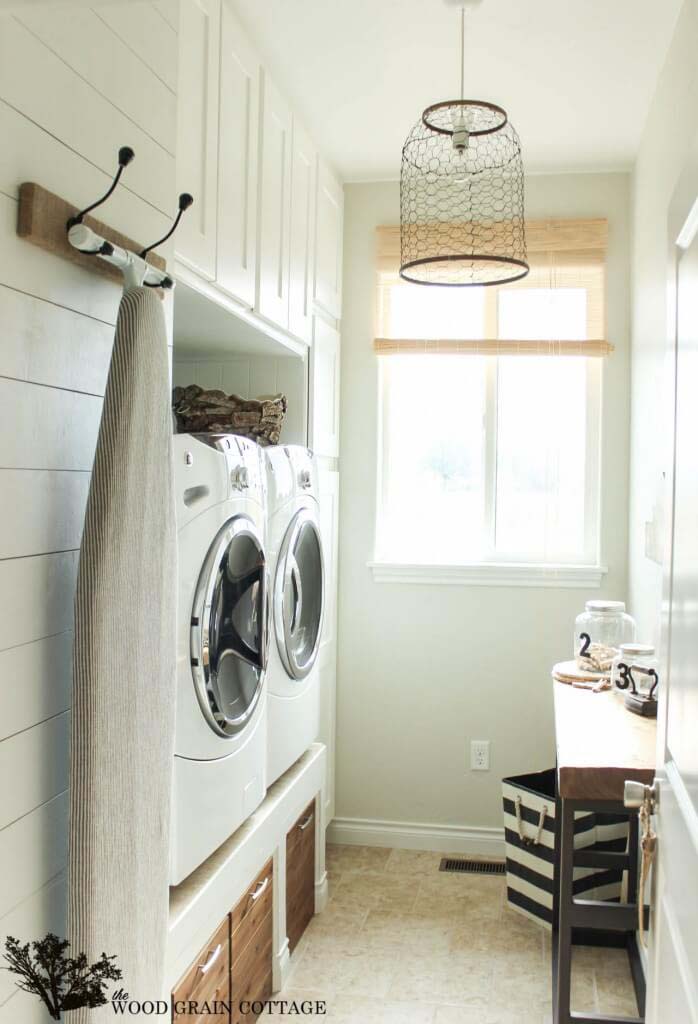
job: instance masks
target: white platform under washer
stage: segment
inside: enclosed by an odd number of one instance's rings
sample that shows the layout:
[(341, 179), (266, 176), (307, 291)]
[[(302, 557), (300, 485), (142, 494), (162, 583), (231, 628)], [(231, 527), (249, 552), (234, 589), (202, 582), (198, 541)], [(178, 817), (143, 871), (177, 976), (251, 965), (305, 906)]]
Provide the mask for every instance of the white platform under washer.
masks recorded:
[(174, 437), (175, 483), (178, 549), (177, 683), (170, 881), (178, 885), (246, 820), (266, 795), (266, 671), (269, 628), (269, 576), (265, 550), (266, 478), (261, 449), (251, 441), (231, 435), (180, 434)]
[(298, 446), (279, 446), (265, 449), (268, 496), (268, 547), (272, 584), (272, 638), (270, 644), (267, 678), (268, 737), (267, 778), (269, 785), (288, 769), (317, 738), (319, 730), (319, 672), (317, 661), (324, 608), (324, 567), (319, 518), (318, 481), (314, 456), (308, 449)]

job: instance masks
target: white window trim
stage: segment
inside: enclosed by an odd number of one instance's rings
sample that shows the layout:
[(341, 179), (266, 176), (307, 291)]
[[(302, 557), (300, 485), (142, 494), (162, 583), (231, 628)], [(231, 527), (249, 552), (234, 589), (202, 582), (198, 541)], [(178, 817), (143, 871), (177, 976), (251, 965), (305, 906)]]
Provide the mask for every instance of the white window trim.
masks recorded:
[(440, 565), (414, 564), (375, 561), (367, 563), (375, 583), (520, 587), (598, 589), (608, 569), (603, 565), (563, 565), (524, 563), (476, 563), (461, 565)]

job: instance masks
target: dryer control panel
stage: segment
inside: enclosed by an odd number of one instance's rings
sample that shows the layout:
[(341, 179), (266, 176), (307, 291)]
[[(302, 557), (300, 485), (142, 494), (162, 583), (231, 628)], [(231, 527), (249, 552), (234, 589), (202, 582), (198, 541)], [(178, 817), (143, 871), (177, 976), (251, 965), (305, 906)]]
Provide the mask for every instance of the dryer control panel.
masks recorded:
[(286, 446), (286, 451), (293, 470), (295, 495), (307, 495), (318, 498), (318, 478), (316, 460), (314, 454), (310, 449), (300, 446)]

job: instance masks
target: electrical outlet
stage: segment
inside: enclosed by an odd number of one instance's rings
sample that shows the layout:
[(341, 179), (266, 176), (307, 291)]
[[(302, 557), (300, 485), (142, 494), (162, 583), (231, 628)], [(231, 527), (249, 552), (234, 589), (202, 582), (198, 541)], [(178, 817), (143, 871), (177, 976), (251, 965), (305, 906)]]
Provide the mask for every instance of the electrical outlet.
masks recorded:
[(490, 764), (490, 741), (486, 740), (471, 740), (471, 770), (485, 771), (489, 770)]

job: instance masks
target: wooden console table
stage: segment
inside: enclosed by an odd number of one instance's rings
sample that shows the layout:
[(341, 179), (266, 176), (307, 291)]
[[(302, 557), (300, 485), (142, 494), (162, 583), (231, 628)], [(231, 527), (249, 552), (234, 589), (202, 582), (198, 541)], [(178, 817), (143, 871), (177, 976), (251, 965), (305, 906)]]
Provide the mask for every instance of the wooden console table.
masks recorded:
[[(625, 780), (653, 783), (656, 755), (656, 721), (631, 714), (612, 691), (596, 693), (553, 681), (554, 692), (558, 790), (556, 820), (556, 852), (554, 894), (553, 973), (553, 1024), (644, 1024), (645, 985), (637, 944), (638, 820), (637, 811), (627, 811), (622, 800)], [(640, 1017), (612, 1017), (591, 1013), (572, 1013), (570, 1007), (572, 944), (627, 947)], [(574, 817), (577, 810), (624, 816), (629, 820), (629, 843), (625, 852), (588, 849), (574, 851)], [(614, 903), (573, 898), (574, 867), (586, 867), (627, 870), (627, 903)]]

